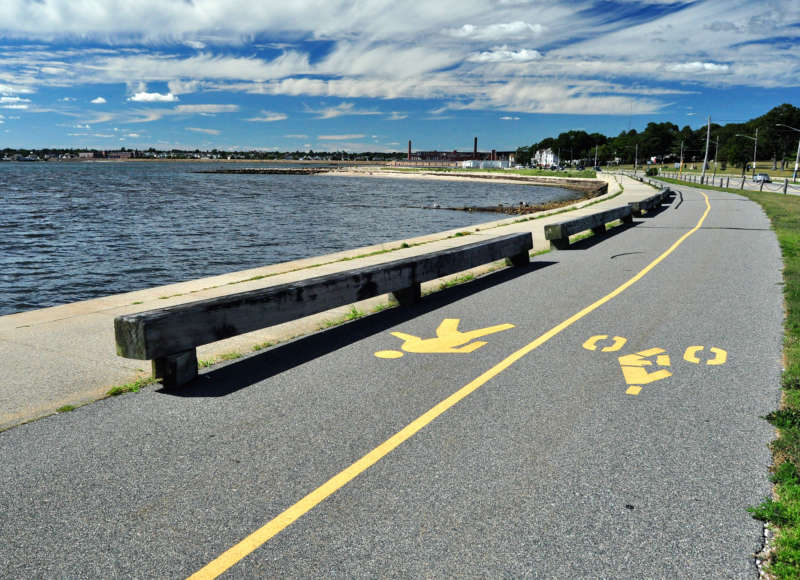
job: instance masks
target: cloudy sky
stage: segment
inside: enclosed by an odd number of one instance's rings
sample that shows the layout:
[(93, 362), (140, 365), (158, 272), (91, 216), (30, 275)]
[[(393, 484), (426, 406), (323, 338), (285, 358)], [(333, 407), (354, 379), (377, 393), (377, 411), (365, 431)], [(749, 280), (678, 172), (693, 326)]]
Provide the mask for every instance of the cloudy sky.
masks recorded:
[(308, 150), (405, 150), (409, 138), (416, 149), (469, 150), (476, 135), (481, 149), (513, 149), (565, 130), (580, 129), (612, 135), (657, 120), (698, 127), (708, 115), (720, 123), (748, 120), (784, 102), (800, 106), (800, 8), (797, 0), (642, 1), (522, 0), (395, 1), (383, 0), (1, 0), (0, 5), (0, 147), (190, 148)]

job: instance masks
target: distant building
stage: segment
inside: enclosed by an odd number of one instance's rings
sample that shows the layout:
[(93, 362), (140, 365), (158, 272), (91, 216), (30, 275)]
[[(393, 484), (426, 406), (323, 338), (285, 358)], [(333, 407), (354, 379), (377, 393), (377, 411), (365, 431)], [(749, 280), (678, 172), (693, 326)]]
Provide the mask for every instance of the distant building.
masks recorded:
[(106, 154), (106, 158), (111, 159), (129, 159), (133, 158), (133, 151), (107, 151)]
[(558, 165), (560, 161), (558, 155), (549, 148), (547, 149), (537, 150), (533, 158), (534, 163), (538, 165), (545, 166), (549, 166)]

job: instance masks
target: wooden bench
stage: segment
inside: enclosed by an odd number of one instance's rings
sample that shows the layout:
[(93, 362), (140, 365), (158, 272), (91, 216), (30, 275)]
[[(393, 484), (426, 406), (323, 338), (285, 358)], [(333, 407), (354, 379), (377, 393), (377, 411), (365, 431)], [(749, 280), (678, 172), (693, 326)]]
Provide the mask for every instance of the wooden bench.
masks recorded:
[(570, 220), (544, 226), (545, 238), (558, 249), (565, 249), (569, 247), (569, 236), (591, 229), (596, 236), (606, 232), (605, 224), (617, 220), (621, 220), (626, 223), (631, 223), (633, 218), (630, 205), (625, 205), (598, 212), (593, 214), (580, 217)]
[(508, 257), (513, 266), (527, 264), (533, 244), (531, 233), (517, 233), (498, 237), (461, 246), (379, 264), (254, 290), (137, 313), (118, 316), (114, 321), (117, 352), (122, 357), (153, 361), (153, 374), (168, 388), (184, 385), (198, 375), (196, 347), (255, 330), (286, 322), (390, 292), (405, 306), (418, 301), (421, 295), (421, 283)]
[(660, 207), (664, 202), (672, 193), (669, 189), (665, 188), (659, 192), (642, 200), (631, 202), (628, 205), (632, 208), (632, 213), (636, 216), (640, 216), (645, 212)]

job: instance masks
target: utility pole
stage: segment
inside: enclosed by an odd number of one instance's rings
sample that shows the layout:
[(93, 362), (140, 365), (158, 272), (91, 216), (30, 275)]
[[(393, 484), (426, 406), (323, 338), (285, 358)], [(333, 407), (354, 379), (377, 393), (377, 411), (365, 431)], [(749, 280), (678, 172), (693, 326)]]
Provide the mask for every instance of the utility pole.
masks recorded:
[(717, 166), (717, 156), (718, 150), (719, 136), (717, 136), (716, 139), (715, 147), (714, 164), (714, 170), (712, 178), (712, 180), (715, 179), (716, 172)]
[(755, 179), (757, 152), (757, 143), (758, 133), (758, 129), (757, 127), (755, 131), (754, 148), (754, 153), (753, 170), (752, 172), (753, 180)]
[(681, 141), (680, 152), (679, 175), (682, 174), (683, 166), (683, 149), (684, 141), (683, 138)]
[(706, 169), (708, 158), (708, 154), (710, 138), (710, 114), (707, 119), (707, 134), (705, 152), (703, 166), (701, 174), (701, 183), (705, 183), (705, 177)]
[(597, 164), (597, 158), (598, 146), (596, 143), (595, 154), (594, 165), (596, 168)]
[(638, 164), (638, 143), (636, 144), (635, 153), (634, 173), (635, 175), (637, 170)]

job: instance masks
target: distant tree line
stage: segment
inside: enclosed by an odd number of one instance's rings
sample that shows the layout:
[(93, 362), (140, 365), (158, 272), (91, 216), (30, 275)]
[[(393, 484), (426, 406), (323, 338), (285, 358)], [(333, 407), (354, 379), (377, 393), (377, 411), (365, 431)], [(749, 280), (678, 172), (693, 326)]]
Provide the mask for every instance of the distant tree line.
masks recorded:
[[(652, 158), (664, 163), (679, 162), (682, 147), (684, 163), (702, 163), (705, 153), (706, 125), (693, 129), (688, 125), (681, 128), (670, 122), (658, 123), (650, 122), (641, 133), (634, 129), (621, 132), (617, 137), (608, 137), (599, 133), (588, 134), (584, 131), (568, 131), (517, 150), (516, 163), (529, 164), (538, 150), (550, 149), (559, 154), (559, 158), (567, 162), (572, 160), (590, 165), (594, 162), (596, 146), (598, 163), (603, 165), (612, 164), (617, 160), (623, 164), (633, 164), (638, 151), (638, 163), (643, 164)], [(753, 138), (758, 127), (757, 155), (759, 161), (772, 160), (777, 167), (784, 169), (787, 162), (794, 162), (800, 133), (778, 126), (782, 124), (800, 129), (800, 109), (789, 104), (782, 104), (759, 117), (743, 123), (711, 124), (711, 143), (709, 149), (709, 162), (713, 161), (718, 139), (717, 161), (722, 164), (743, 168), (753, 160), (754, 140), (735, 136), (742, 133)]]
[[(143, 149), (123, 148), (115, 151), (130, 151), (133, 157), (138, 159), (157, 158), (182, 159), (211, 158), (216, 159), (279, 160), (305, 160), (314, 159), (334, 161), (342, 161), (367, 160), (384, 161), (405, 158), (406, 152), (361, 152), (357, 153), (341, 151), (328, 151), (316, 152), (312, 150), (306, 151), (264, 151), (260, 150), (240, 151), (231, 151), (214, 149), (210, 150), (187, 150), (177, 149), (161, 150), (153, 148)], [(111, 150), (76, 148), (42, 148), (38, 149), (18, 148), (5, 148), (0, 150), (0, 159), (7, 158), (12, 158), (18, 155), (23, 157), (36, 156), (41, 159), (60, 158), (67, 156), (77, 158), (80, 154), (89, 152), (101, 157)]]

